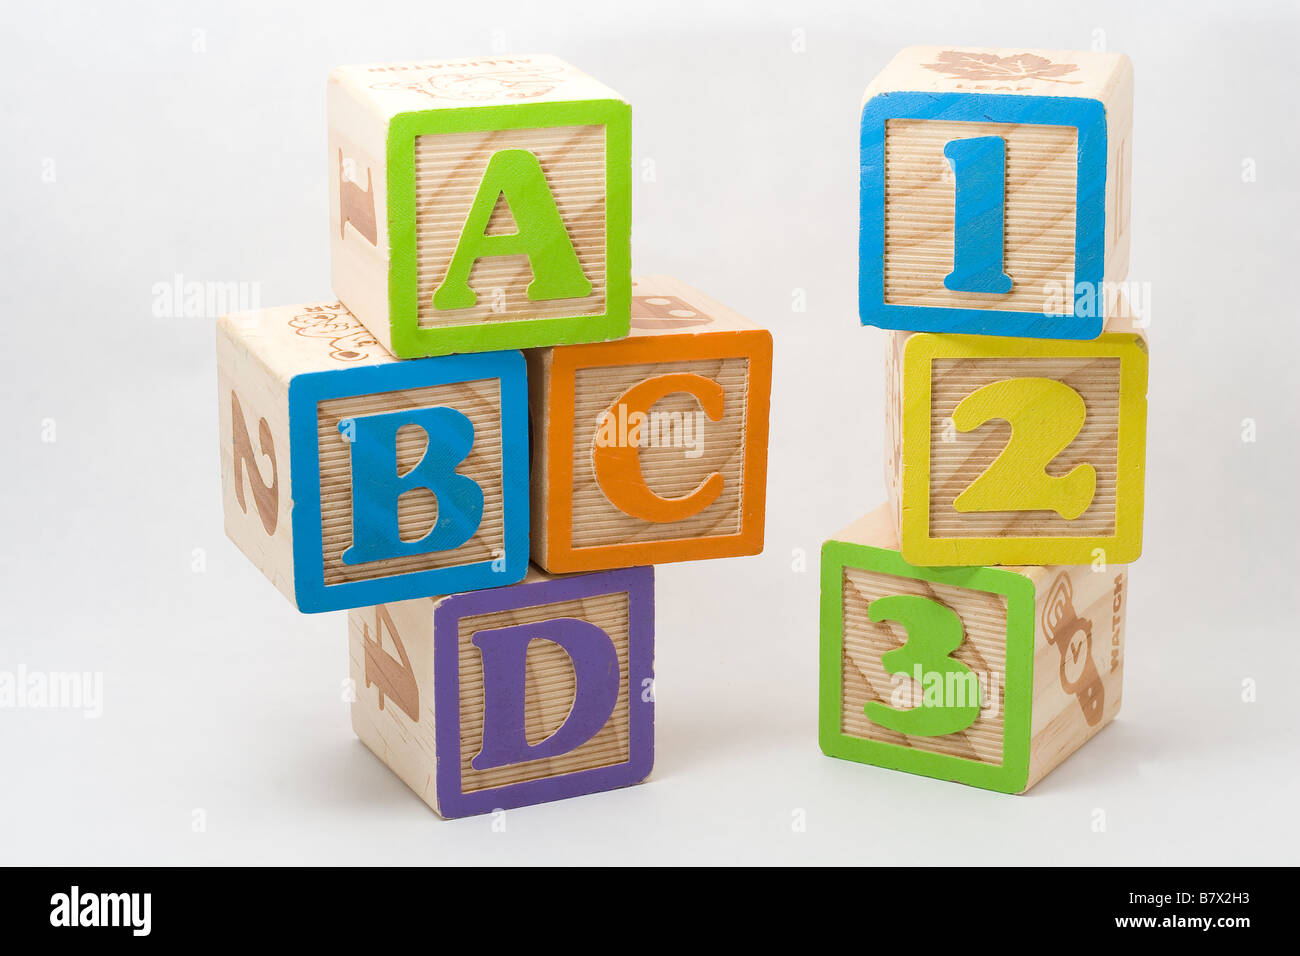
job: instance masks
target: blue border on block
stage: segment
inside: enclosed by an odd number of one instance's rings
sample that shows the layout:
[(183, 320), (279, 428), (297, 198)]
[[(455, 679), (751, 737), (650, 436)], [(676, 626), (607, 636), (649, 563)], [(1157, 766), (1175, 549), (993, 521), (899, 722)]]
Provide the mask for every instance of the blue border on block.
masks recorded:
[[(876, 95), (863, 108), (861, 127), (860, 263), (859, 306), (861, 324), (887, 329), (1057, 339), (1095, 339), (1104, 326), (1102, 283), (1104, 278), (1107, 131), (1104, 105), (1096, 99), (955, 92), (945, 93), (897, 92)], [(1073, 126), (1077, 131), (1077, 160), (1074, 312), (1068, 315), (995, 309), (975, 309), (889, 304), (884, 302), (884, 163), (886, 119), (912, 119)]]
[[(389, 602), (504, 586), (520, 582), (527, 573), (530, 544), (527, 373), (522, 351), (501, 351), (417, 359), (298, 375), (290, 381), (289, 400), (294, 586), (298, 610), (310, 613), (370, 606)], [(325, 400), (494, 378), (499, 380), (501, 408), (504, 562), (502, 571), (493, 571), (492, 560), (325, 586), (323, 579), (317, 404)]]

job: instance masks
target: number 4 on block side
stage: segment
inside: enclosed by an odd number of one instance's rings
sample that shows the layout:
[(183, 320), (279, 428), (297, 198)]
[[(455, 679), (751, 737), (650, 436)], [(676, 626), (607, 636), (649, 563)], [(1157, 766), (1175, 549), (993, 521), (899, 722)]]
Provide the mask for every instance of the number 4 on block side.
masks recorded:
[(1123, 566), (1096, 573), (1090, 566), (1003, 568), (933, 568), (912, 566), (902, 559), (889, 509), (884, 506), (835, 535), (822, 549), (820, 741), (826, 755), (1011, 793), (1028, 790), (1115, 717), (1121, 704), (1127, 575)]
[(358, 609), (349, 614), (351, 675), (358, 692), (352, 707), (353, 727), (361, 740), (442, 817), (460, 817), (544, 802), (636, 784), (649, 774), (653, 761), (653, 568), (645, 567), (558, 577), (533, 569), (522, 583), (501, 588)]

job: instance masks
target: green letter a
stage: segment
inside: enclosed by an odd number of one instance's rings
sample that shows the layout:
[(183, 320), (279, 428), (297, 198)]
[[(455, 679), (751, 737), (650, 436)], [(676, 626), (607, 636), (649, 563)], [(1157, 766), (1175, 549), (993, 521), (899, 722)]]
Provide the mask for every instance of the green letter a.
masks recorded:
[[(534, 276), (526, 291), (532, 301), (585, 297), (591, 293), (592, 283), (585, 277), (538, 158), (526, 149), (505, 149), (494, 154), (488, 163), (444, 280), (434, 292), (433, 304), (439, 311), (473, 307), (478, 299), (468, 283), (471, 268), (480, 257), (527, 255)], [(504, 197), (519, 231), (509, 234), (489, 235), (485, 234), (495, 206)]]

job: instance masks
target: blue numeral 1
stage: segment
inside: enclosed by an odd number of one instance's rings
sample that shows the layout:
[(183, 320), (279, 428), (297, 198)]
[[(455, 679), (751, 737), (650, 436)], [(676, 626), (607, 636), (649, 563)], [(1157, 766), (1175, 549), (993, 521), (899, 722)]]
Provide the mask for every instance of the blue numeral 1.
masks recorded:
[(944, 280), (944, 286), (951, 291), (1005, 294), (1012, 290), (1012, 280), (1003, 270), (1006, 148), (1004, 139), (995, 135), (949, 141), (944, 148), (944, 154), (952, 168), (955, 181), (954, 225), (954, 269)]

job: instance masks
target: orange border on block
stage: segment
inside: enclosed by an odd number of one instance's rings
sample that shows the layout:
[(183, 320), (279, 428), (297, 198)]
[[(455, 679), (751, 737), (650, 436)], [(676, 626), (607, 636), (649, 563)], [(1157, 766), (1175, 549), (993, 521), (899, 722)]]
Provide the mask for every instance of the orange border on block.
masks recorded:
[[(546, 476), (547, 528), (546, 566), (549, 571), (564, 573), (757, 554), (763, 550), (773, 339), (765, 328), (672, 335), (668, 334), (628, 338), (616, 342), (556, 347), (552, 353), (548, 407), (547, 449), (549, 462)], [(577, 369), (729, 358), (749, 357), (745, 415), (740, 532), (731, 534), (573, 548), (572, 541), (574, 399)]]

